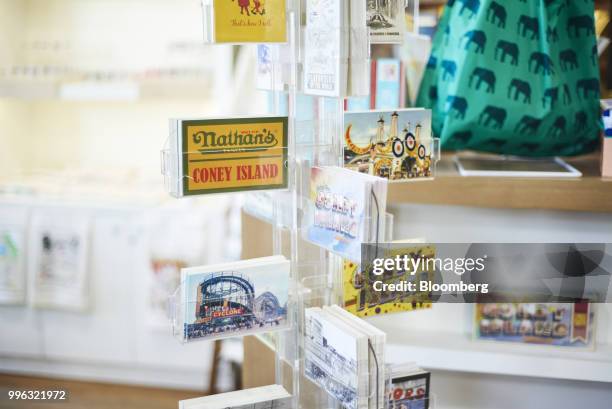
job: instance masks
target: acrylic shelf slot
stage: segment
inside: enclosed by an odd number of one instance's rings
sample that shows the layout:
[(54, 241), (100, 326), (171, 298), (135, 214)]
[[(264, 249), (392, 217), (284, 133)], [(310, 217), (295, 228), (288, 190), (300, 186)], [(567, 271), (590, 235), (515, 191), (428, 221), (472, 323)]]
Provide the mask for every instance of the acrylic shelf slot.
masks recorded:
[(386, 358), (395, 362), (402, 357), (410, 357), (416, 360), (418, 365), (429, 370), (438, 370), (495, 374), (558, 379), (605, 382), (612, 382), (612, 345), (598, 344), (595, 351), (574, 348), (531, 345), (517, 345), (499, 342), (473, 341), (467, 335), (429, 332), (417, 332), (412, 335), (404, 331), (398, 331), (396, 326), (390, 325), (385, 326), (385, 319), (370, 322), (388, 334)]

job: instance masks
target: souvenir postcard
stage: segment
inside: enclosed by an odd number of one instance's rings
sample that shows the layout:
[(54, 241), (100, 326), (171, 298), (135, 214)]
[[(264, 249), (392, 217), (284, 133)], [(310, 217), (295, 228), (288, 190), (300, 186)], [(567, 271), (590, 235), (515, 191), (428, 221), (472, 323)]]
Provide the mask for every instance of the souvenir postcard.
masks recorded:
[(374, 86), (375, 92), (374, 98), (375, 104), (374, 108), (378, 110), (394, 110), (400, 108), (401, 80), (401, 63), (399, 59), (384, 58), (373, 61), (373, 68), (375, 76), (375, 82)]
[[(373, 284), (376, 280), (387, 284), (405, 282), (415, 282), (418, 287), (419, 280), (433, 281), (435, 271), (421, 269), (414, 274), (410, 271), (386, 271), (381, 275), (373, 275), (370, 268), (361, 268), (359, 263), (348, 260), (343, 260), (343, 290), (344, 308), (349, 312), (360, 317), (365, 317), (419, 309), (431, 308), (431, 297), (429, 293), (419, 292), (414, 293), (391, 291), (374, 291)], [(415, 258), (430, 258), (435, 257), (435, 248), (431, 246), (414, 246), (400, 248), (386, 249), (381, 257), (390, 258), (400, 255), (409, 255)]]
[(179, 401), (179, 409), (292, 409), (292, 404), (291, 395), (279, 384), (265, 386), (235, 391)]
[(338, 401), (343, 408), (352, 409), (368, 408), (367, 388), (363, 389), (364, 381), (366, 386), (370, 379), (363, 372), (364, 364), (367, 368), (368, 350), (367, 337), (336, 318), (332, 318), (320, 308), (306, 308), (305, 313), (305, 339), (304, 343), (305, 353), (304, 372), (306, 377), (321, 387), (331, 396)]
[(414, 370), (394, 370), (391, 375), (391, 380), (389, 394), (389, 402), (388, 407), (391, 409), (428, 409), (430, 398), (430, 373), (419, 368), (414, 368)]
[(344, 154), (344, 166), (348, 169), (385, 178), (392, 182), (406, 181), (410, 179), (431, 177), (434, 163), (432, 158), (434, 144), (431, 135), (431, 111), (423, 109), (403, 109), (392, 111), (344, 112), (345, 141)]
[(347, 89), (348, 73), (348, 46), (349, 42), (346, 28), (347, 10), (347, 0), (318, 0), (316, 1), (308, 1), (306, 5), (306, 21), (304, 55), (304, 94), (337, 97), (345, 95)]
[(475, 305), (475, 339), (550, 345), (557, 346), (586, 347), (593, 346), (593, 307), (587, 302), (573, 303), (483, 303)]
[(176, 191), (177, 196), (182, 196), (255, 190), (286, 189), (288, 179), (287, 168), (288, 118), (284, 117), (262, 117), (218, 119), (184, 120), (170, 120), (170, 151), (177, 160), (171, 160), (167, 171), (171, 178), (177, 182)]
[(404, 7), (406, 3), (402, 0), (367, 0), (367, 25), (370, 29), (370, 39), (371, 43), (401, 43), (403, 39), (405, 19), (405, 12)]
[(197, 339), (206, 339), (233, 336), (239, 336), (257, 332), (283, 329), (289, 326), (287, 307), (289, 295), (289, 262), (283, 257), (270, 257), (231, 263), (182, 269), (182, 289), (181, 302), (184, 313), (183, 338), (187, 341)]
[(312, 167), (311, 171), (309, 195), (304, 219), (305, 227), (304, 231), (305, 239), (351, 260), (359, 261), (361, 256), (361, 243), (384, 237), (384, 219), (387, 189), (386, 180), (337, 167)]
[(25, 302), (26, 288), (25, 253), (25, 231), (24, 226), (17, 226), (8, 224), (0, 223), (0, 304), (19, 304)]
[(214, 16), (214, 41), (218, 43), (282, 43), (287, 42), (286, 0), (212, 0)]
[[(339, 319), (352, 328), (357, 330), (368, 337), (368, 370), (370, 379), (365, 394), (369, 396), (369, 408), (385, 408), (385, 382), (380, 382), (381, 379), (386, 379), (385, 364), (385, 349), (387, 336), (384, 332), (362, 319), (348, 312), (338, 305), (332, 305), (330, 306), (324, 306), (323, 310), (329, 314)], [(375, 386), (378, 390), (374, 394)]]
[(58, 211), (35, 213), (32, 218), (30, 241), (32, 254), (30, 267), (32, 271), (33, 283), (32, 299), (36, 307), (56, 308), (81, 310), (86, 308), (89, 300), (88, 268), (89, 244), (89, 221), (85, 218), (74, 217), (73, 213), (60, 215)]

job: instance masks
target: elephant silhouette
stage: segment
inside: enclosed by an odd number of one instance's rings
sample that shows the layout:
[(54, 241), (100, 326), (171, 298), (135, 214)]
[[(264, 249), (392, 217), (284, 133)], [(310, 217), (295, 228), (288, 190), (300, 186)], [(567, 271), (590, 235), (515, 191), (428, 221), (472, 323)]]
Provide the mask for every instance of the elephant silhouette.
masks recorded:
[(583, 110), (576, 112), (575, 117), (574, 128), (574, 132), (576, 132), (587, 127), (587, 121), (588, 117), (586, 111)]
[(596, 66), (599, 58), (599, 52), (597, 44), (595, 44), (592, 49), (591, 54), (591, 61), (593, 66)]
[(486, 17), (487, 21), (498, 25), (496, 27), (505, 28), (506, 23), (507, 13), (505, 7), (493, 0), (489, 6)]
[(552, 87), (545, 90), (542, 99), (543, 107), (545, 108), (547, 104), (547, 100), (550, 104), (550, 108), (554, 108), (554, 105), (557, 103), (559, 95), (559, 91), (558, 87)]
[(464, 131), (460, 132), (455, 132), (451, 137), (451, 139), (455, 140), (463, 144), (467, 144), (471, 139), (473, 135), (471, 131)]
[(450, 80), (453, 80), (455, 77), (457, 66), (455, 62), (451, 60), (443, 60), (440, 65), (442, 70), (442, 79), (443, 81), (447, 81), (450, 76)]
[(483, 82), (487, 84), (486, 92), (490, 93), (494, 93), (495, 91), (496, 77), (494, 72), (490, 70), (480, 67), (476, 67), (473, 71), (469, 78), (468, 86), (471, 87), (474, 79), (478, 80), (475, 86), (475, 90), (479, 90), (481, 85)]
[(566, 132), (566, 128), (567, 122), (564, 116), (560, 116), (558, 117), (557, 117), (552, 126), (549, 130), (548, 132), (548, 136), (551, 137), (556, 137), (556, 138), (560, 137), (565, 136)]
[(600, 91), (599, 86), (600, 88), (599, 80), (596, 78), (588, 78), (577, 81), (576, 90), (579, 99), (582, 92), (582, 98), (589, 98), (591, 95), (598, 98)]
[(480, 0), (459, 0), (462, 4), (462, 6), (459, 13), (460, 16), (463, 15), (464, 11), (467, 10), (470, 12), (469, 18), (471, 19), (473, 17), (477, 14), (480, 8)]
[(531, 142), (525, 142), (520, 145), (519, 144), (519, 149), (528, 151), (529, 152), (533, 152), (537, 150), (540, 146), (540, 144), (539, 143)]
[(507, 144), (507, 140), (498, 138), (490, 138), (483, 142), (484, 145), (494, 146), (493, 147), (498, 149), (502, 147)]
[(450, 114), (451, 111), (455, 113), (455, 118), (459, 119), (464, 119), (468, 108), (468, 103), (466, 99), (462, 97), (456, 96), (447, 96), (447, 110)]
[(550, 138), (558, 138), (564, 136), (566, 133), (566, 120), (564, 116), (560, 115), (555, 120), (552, 125), (549, 129), (546, 135)]
[(574, 36), (579, 37), (584, 30), (585, 35), (595, 34), (595, 29), (593, 16), (585, 15), (580, 16), (570, 17), (567, 23), (567, 32), (570, 37), (573, 31)]
[(428, 94), (430, 101), (437, 101), (438, 99), (438, 91), (437, 86), (433, 85), (435, 86), (430, 86)]
[(572, 70), (578, 68), (578, 64), (576, 52), (571, 49), (565, 49), (560, 52), (559, 56), (560, 66), (565, 73), (568, 69)]
[(552, 59), (548, 55), (544, 53), (538, 52), (533, 52), (531, 55), (528, 66), (529, 71), (531, 72), (533, 66), (533, 73), (537, 74), (541, 72), (545, 75), (549, 75), (554, 73), (554, 68)]
[(437, 58), (433, 55), (431, 55), (428, 60), (426, 67), (428, 69), (435, 69), (437, 66)]
[(564, 84), (563, 87), (563, 103), (567, 105), (571, 104), (572, 103), (572, 99), (570, 89), (568, 84)]
[(523, 103), (531, 103), (531, 87), (529, 83), (525, 81), (518, 79), (513, 79), (510, 84), (508, 90), (508, 98), (512, 98), (512, 93), (514, 90), (514, 94), (513, 98), (516, 102), (521, 94), (523, 97)]
[(478, 123), (487, 126), (492, 125), (492, 128), (497, 129), (501, 129), (505, 121), (507, 116), (507, 112), (505, 109), (489, 105), (482, 112), (479, 117)]
[(467, 40), (465, 45), (465, 49), (469, 51), (469, 48), (472, 43), (476, 44), (475, 52), (483, 54), (485, 49), (487, 40), (484, 31), (478, 30), (473, 30), (464, 34), (464, 36)]
[(500, 40), (497, 44), (494, 57), (497, 61), (499, 54), (499, 58), (502, 63), (505, 62), (506, 56), (510, 56), (511, 60), (510, 61), (511, 65), (518, 66), (519, 49), (517, 44), (508, 41)]
[(518, 22), (518, 28), (517, 33), (526, 38), (530, 33), (532, 39), (537, 39), (539, 34), (539, 21), (537, 17), (530, 17), (526, 15), (520, 15)]
[(547, 29), (546, 36), (547, 34), (547, 40), (550, 44), (550, 42), (555, 42), (559, 40), (559, 37), (557, 27), (548, 26)]
[(528, 115), (524, 115), (519, 122), (515, 125), (515, 131), (525, 135), (534, 135), (537, 133), (542, 122), (542, 120)]

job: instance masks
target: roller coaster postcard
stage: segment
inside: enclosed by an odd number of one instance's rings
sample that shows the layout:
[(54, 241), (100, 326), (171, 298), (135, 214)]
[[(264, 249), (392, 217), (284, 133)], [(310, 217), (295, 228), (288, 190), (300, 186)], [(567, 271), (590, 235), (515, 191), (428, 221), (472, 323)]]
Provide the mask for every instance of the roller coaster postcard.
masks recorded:
[(389, 179), (389, 181), (402, 181), (418, 178), (428, 178), (432, 177), (433, 168), (432, 155), (434, 144), (431, 132), (431, 110), (415, 108), (390, 111), (378, 111), (348, 112), (344, 114), (344, 123), (345, 129), (344, 166), (349, 169)]
[(253, 260), (215, 266), (197, 267), (183, 270), (182, 300), (184, 311), (183, 335), (185, 340), (216, 338), (283, 329), (288, 326), (287, 304), (289, 289), (289, 262), (282, 257), (276, 260), (259, 261)]

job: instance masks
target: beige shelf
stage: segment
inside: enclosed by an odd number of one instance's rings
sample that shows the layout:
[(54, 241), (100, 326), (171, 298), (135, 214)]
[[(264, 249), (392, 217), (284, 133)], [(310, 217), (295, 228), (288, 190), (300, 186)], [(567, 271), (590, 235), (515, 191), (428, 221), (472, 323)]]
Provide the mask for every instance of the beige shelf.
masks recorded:
[(444, 154), (438, 165), (438, 172), (435, 180), (410, 183), (389, 184), (388, 204), (410, 203), (512, 209), (542, 209), (591, 212), (612, 212), (612, 180), (603, 180), (599, 174), (599, 161), (598, 154), (567, 159), (565, 160), (582, 172), (584, 176), (578, 179), (497, 178), (493, 177), (460, 177), (452, 160), (454, 153)]

